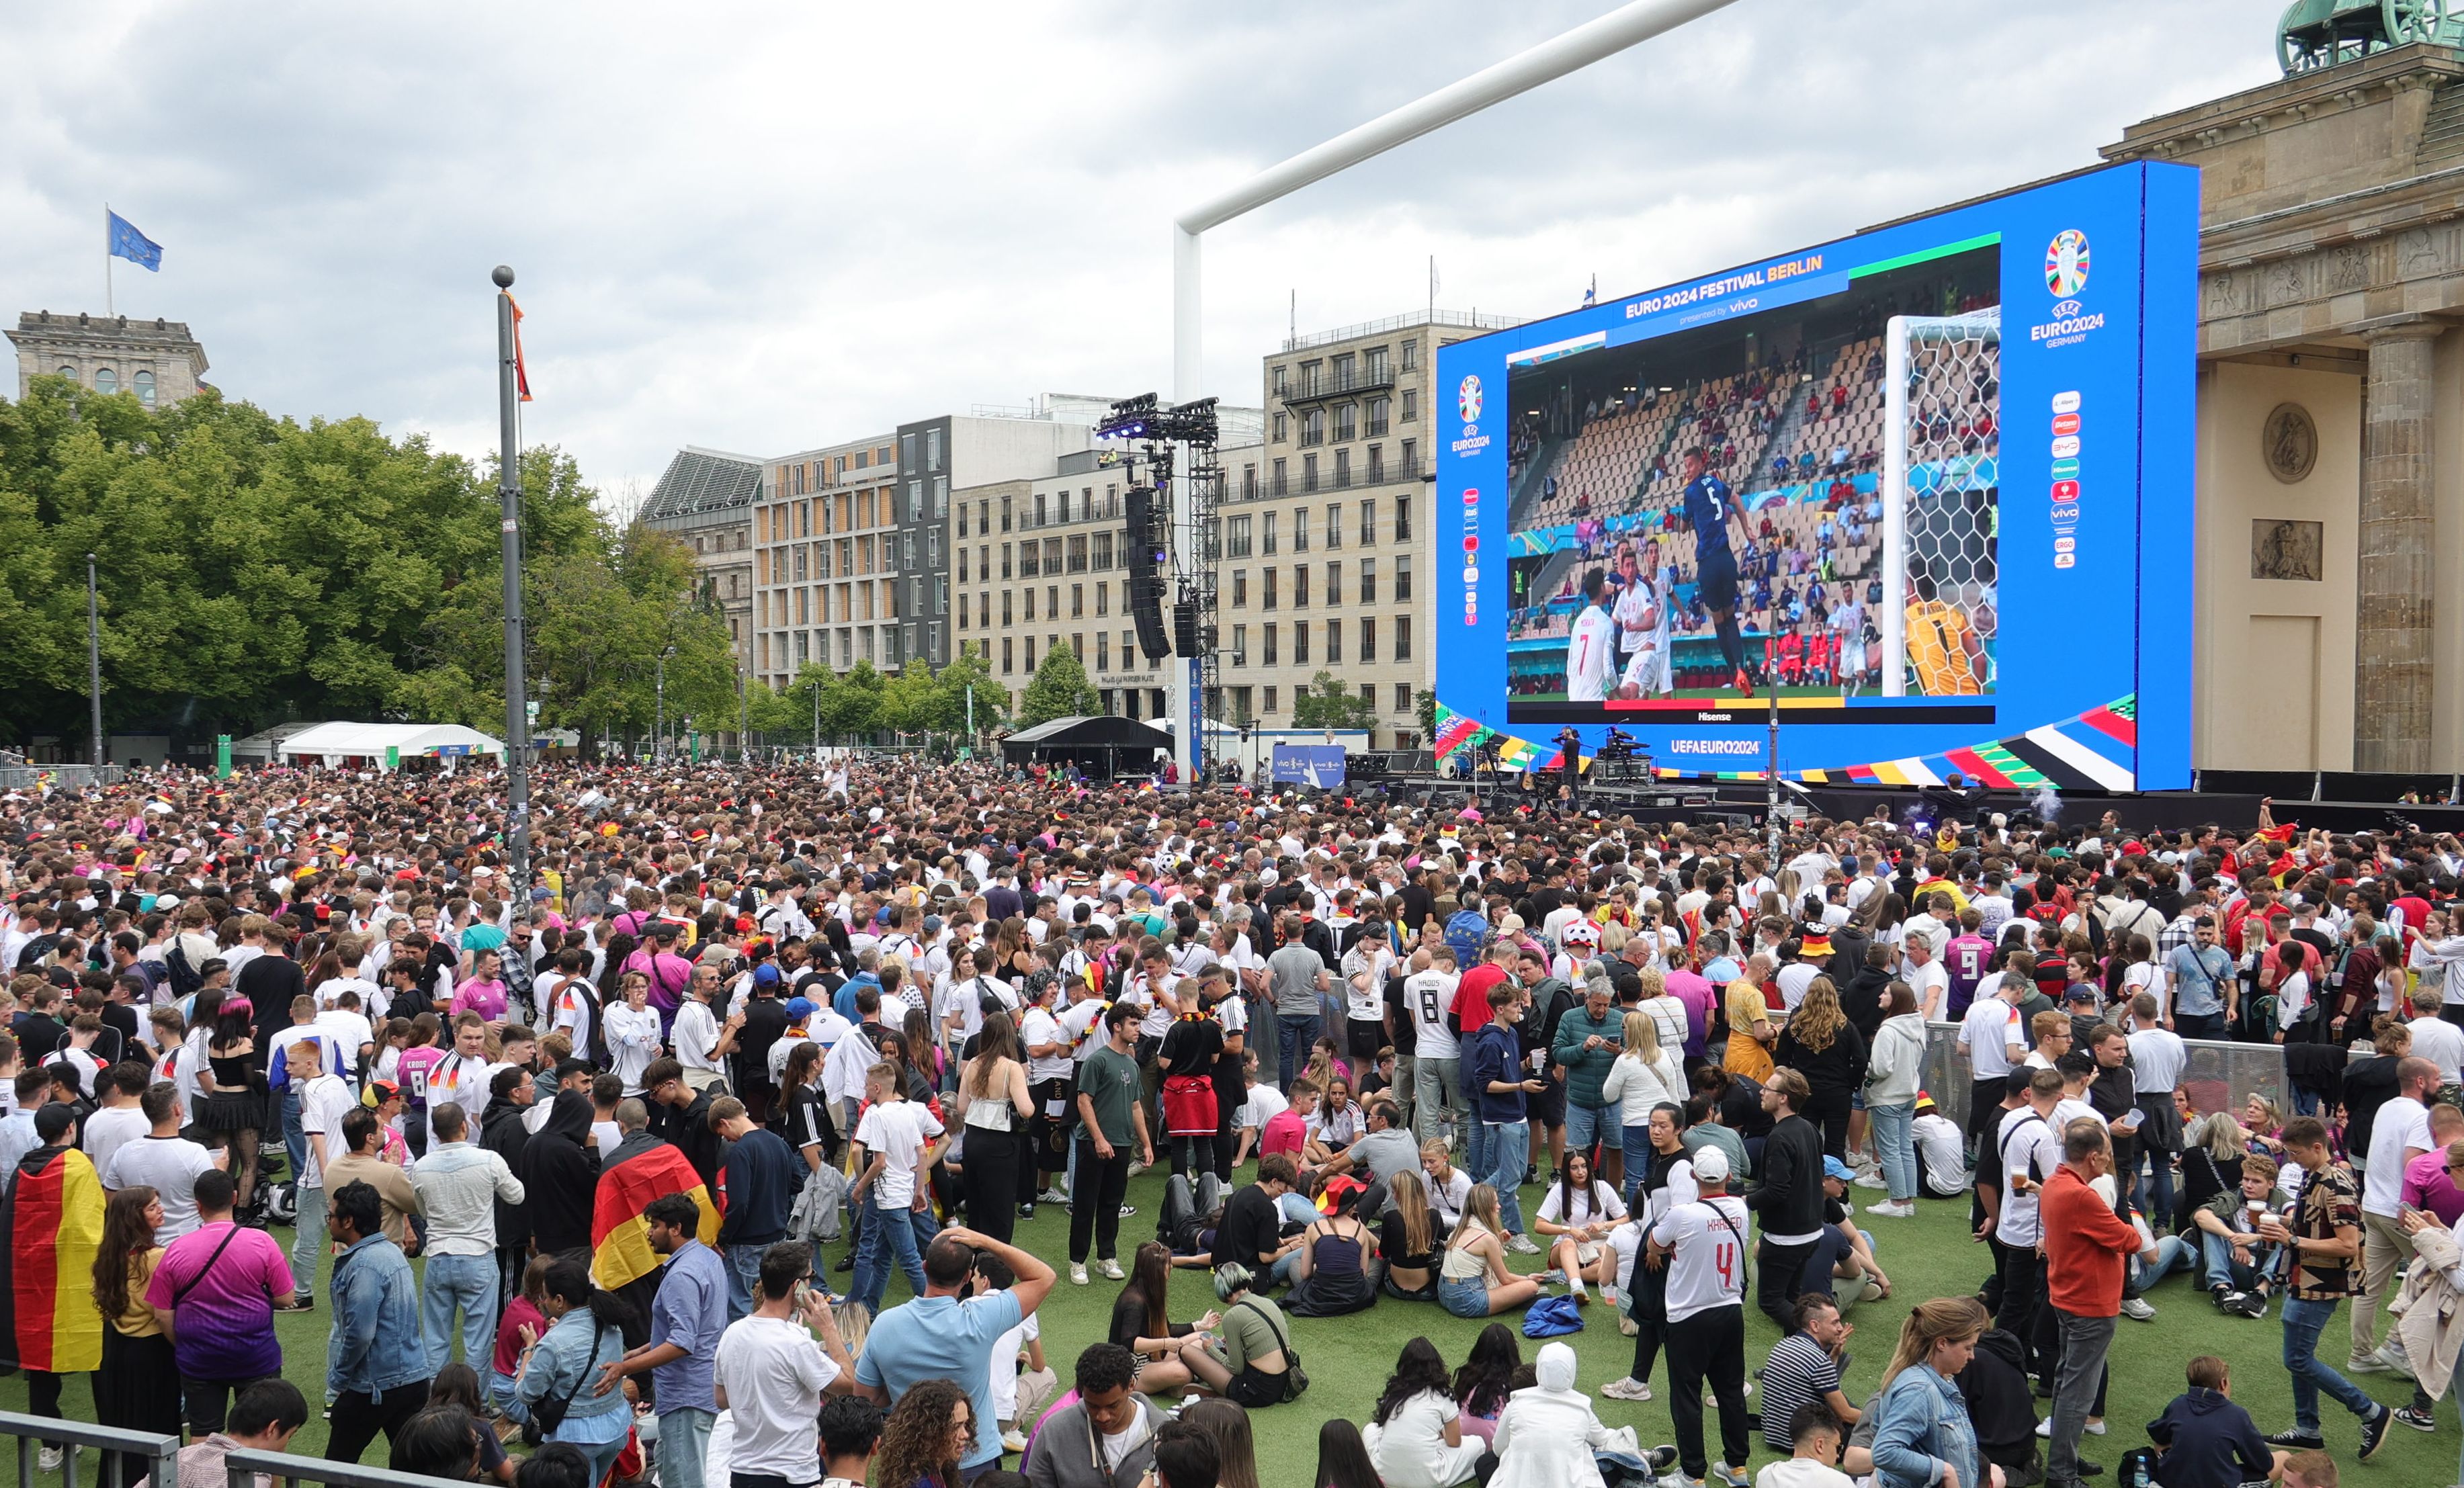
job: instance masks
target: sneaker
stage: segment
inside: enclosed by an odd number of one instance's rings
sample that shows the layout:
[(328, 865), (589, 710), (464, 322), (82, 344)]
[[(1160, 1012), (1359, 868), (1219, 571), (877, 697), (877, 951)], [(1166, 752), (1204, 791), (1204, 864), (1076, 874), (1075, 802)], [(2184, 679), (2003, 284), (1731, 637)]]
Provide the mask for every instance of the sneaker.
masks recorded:
[(2250, 1319), (2263, 1319), (2266, 1315), (2269, 1300), (2264, 1293), (2252, 1292), (2240, 1294), (2228, 1300), (2224, 1310), (2233, 1315)]
[(1141, 1159), (1133, 1158), (1128, 1170), (1128, 1177), (1134, 1178), (1148, 1169), (1152, 1165)]
[(1647, 1382), (1637, 1381), (1629, 1375), (1610, 1381), (1599, 1387), (1598, 1393), (1605, 1398), (1632, 1402), (1648, 1402), (1654, 1397)]
[(1072, 1262), (1069, 1267), (1069, 1279), (1073, 1284), (1083, 1286), (1090, 1284), (1087, 1266), (1082, 1262)]
[(2074, 1465), (2077, 1475), (2083, 1478), (2102, 1476), (2105, 1470), (2102, 1464), (2081, 1457), (2074, 1457)]
[(1745, 697), (1750, 699), (1755, 695), (1752, 683), (1748, 673), (1742, 667), (1735, 670), (1731, 685)]
[(1742, 1469), (1732, 1467), (1724, 1462), (1717, 1462), (1712, 1465), (1711, 1477), (1728, 1488), (1752, 1488), (1749, 1475)]
[(55, 1472), (61, 1468), (63, 1460), (63, 1448), (46, 1445), (41, 1448), (38, 1455), (40, 1471)]
[(1135, 1206), (1124, 1203), (1119, 1208), (1118, 1213), (1120, 1216), (1126, 1217), (1136, 1215), (1137, 1210)]
[(1867, 1278), (1862, 1283), (1859, 1298), (1859, 1302), (1872, 1302), (1881, 1300), (1885, 1295), (1881, 1282)]
[(2358, 1458), (2365, 1461), (2375, 1455), (2383, 1445), (2395, 1415), (2394, 1410), (2382, 1406), (2375, 1415), (2362, 1424)]
[(1033, 1219), (1037, 1204), (1030, 1202), (1018, 1205), (1016, 1210), (1017, 1217), (1022, 1220)]
[(1912, 1201), (1893, 1201), (1887, 1200), (1867, 1206), (1865, 1212), (1879, 1216), (1893, 1217), (1913, 1217), (1917, 1211)]
[(2416, 1410), (2409, 1406), (2395, 1410), (2394, 1419), (2398, 1423), (2420, 1432), (2432, 1433), (2438, 1429), (2434, 1413)]
[(2285, 1431), (2266, 1435), (2264, 1439), (2269, 1446), (2296, 1450), (2324, 1450), (2323, 1436), (2316, 1433), (2305, 1433), (2293, 1428)]
[(1064, 1205), (1068, 1203), (1069, 1195), (1056, 1187), (1048, 1187), (1038, 1197), (1038, 1202)]
[(2156, 1309), (2143, 1298), (2126, 1298), (2119, 1304), (2122, 1314), (2137, 1321), (2146, 1322), (2153, 1321), (2156, 1316)]
[(1533, 1274), (1531, 1279), (1543, 1285), (1560, 1285), (1565, 1283), (1566, 1279), (1562, 1269), (1552, 1267)]
[(1632, 1316), (1620, 1313), (1618, 1317), (1618, 1329), (1621, 1336), (1632, 1338), (1639, 1335), (1639, 1324)]
[(1539, 1181), (1536, 1165), (1528, 1164), (1520, 1181), (1520, 1186), (1525, 1187), (1535, 1186)]
[(2050, 1439), (2052, 1425), (2051, 1418), (2047, 1417), (2038, 1421), (2034, 1434), (2042, 1439)]
[(1506, 1249), (1511, 1253), (1523, 1255), (1542, 1255), (1541, 1249), (1524, 1234), (1515, 1234), (1508, 1236), (1506, 1242)]
[(1852, 1180), (1854, 1186), (1871, 1190), (1887, 1190), (1887, 1182), (1876, 1170), (1865, 1170), (1856, 1172)]
[(1027, 1438), (1014, 1429), (1003, 1433), (1001, 1437), (1001, 1447), (1005, 1454), (1023, 1454), (1027, 1450)]
[(2383, 1346), (2373, 1356), (2385, 1364), (2390, 1371), (2408, 1380), (2415, 1379), (2414, 1372), (2408, 1356), (2397, 1343), (2391, 1341), (2388, 1345)]
[(1099, 1260), (1096, 1264), (1095, 1270), (1109, 1280), (1124, 1280), (1124, 1272), (1116, 1258), (1106, 1258)]
[(2223, 1283), (2215, 1283), (2207, 1289), (2211, 1303), (2218, 1311), (2222, 1311), (2233, 1298), (2239, 1295)]
[(1572, 1293), (1573, 1300), (1578, 1307), (1588, 1307), (1594, 1300), (1587, 1290), (1577, 1289)]
[(2341, 1368), (2341, 1372), (2348, 1374), (2363, 1374), (2389, 1372), (2391, 1367), (2374, 1352), (2348, 1358)]

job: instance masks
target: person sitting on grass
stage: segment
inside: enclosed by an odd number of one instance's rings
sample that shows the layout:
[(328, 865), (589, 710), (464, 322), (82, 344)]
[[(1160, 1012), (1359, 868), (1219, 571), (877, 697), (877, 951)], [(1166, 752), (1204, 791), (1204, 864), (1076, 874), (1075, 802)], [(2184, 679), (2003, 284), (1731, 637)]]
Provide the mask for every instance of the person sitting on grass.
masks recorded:
[(1507, 1266), (1496, 1191), (1489, 1184), (1476, 1185), (1465, 1201), (1463, 1219), (1449, 1238), (1440, 1269), (1439, 1293), (1442, 1306), (1458, 1317), (1486, 1318), (1526, 1306), (1540, 1294), (1541, 1284), (1535, 1278), (1513, 1275)]
[(1193, 1333), (1181, 1341), (1180, 1358), (1199, 1385), (1251, 1411), (1294, 1399), (1289, 1381), (1288, 1324), (1275, 1302), (1251, 1295), (1252, 1275), (1246, 1267), (1228, 1262), (1216, 1268), (1213, 1289), (1221, 1303), (1220, 1351), (1208, 1333)]
[(1168, 1288), (1172, 1258), (1166, 1245), (1151, 1240), (1138, 1246), (1133, 1257), (1131, 1269), (1111, 1309), (1111, 1342), (1130, 1349), (1139, 1359), (1134, 1388), (1141, 1393), (1168, 1394), (1187, 1385), (1192, 1377), (1179, 1356), (1180, 1342), (1193, 1333), (1211, 1330), (1221, 1320), (1211, 1311), (1193, 1324), (1172, 1324), (1168, 1314)]
[(1550, 1257), (1581, 1306), (1591, 1302), (1587, 1280), (1593, 1277), (1612, 1230), (1625, 1217), (1626, 1208), (1611, 1186), (1594, 1177), (1589, 1154), (1573, 1150), (1566, 1155), (1555, 1184), (1551, 1187), (1534, 1217), (1534, 1229), (1550, 1238)]
[(1487, 1443), (1463, 1432), (1461, 1408), (1449, 1392), (1448, 1371), (1437, 1348), (1423, 1336), (1405, 1343), (1362, 1437), (1384, 1488), (1453, 1488), (1475, 1478)]
[(1513, 1389), (1517, 1372), (1525, 1368), (1520, 1353), (1518, 1333), (1509, 1324), (1492, 1323), (1481, 1332), (1463, 1365), (1455, 1371), (1451, 1394), (1460, 1408), (1463, 1433), (1488, 1443), (1493, 1433), (1496, 1421)]
[(2229, 1370), (2223, 1360), (2209, 1354), (2190, 1358), (2186, 1369), (2187, 1387), (2145, 1430), (2161, 1454), (2153, 1476), (2162, 1488), (2233, 1488), (2263, 1478), (2274, 1483), (2281, 1478), (2288, 1454), (2271, 1451), (2247, 1410), (2232, 1400)]
[(1835, 1410), (1818, 1399), (1796, 1407), (1788, 1425), (1792, 1455), (1787, 1460), (1769, 1464), (1756, 1474), (1755, 1488), (1851, 1488), (1853, 1480), (1837, 1466), (1847, 1433)]
[(2218, 1310), (2247, 1318), (2264, 1317), (2279, 1246), (2258, 1235), (2257, 1216), (2273, 1210), (2279, 1165), (2267, 1155), (2253, 1152), (2243, 1159), (2240, 1187), (2220, 1192), (2191, 1214), (2203, 1258), (2202, 1282)]

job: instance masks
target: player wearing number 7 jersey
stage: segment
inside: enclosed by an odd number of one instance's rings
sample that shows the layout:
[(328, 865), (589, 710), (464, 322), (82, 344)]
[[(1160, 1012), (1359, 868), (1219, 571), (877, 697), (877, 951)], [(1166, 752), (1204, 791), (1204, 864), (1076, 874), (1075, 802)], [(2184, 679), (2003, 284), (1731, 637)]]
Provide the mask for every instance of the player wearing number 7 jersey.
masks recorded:
[(1723, 1451), (1717, 1477), (1730, 1488), (1747, 1488), (1746, 1461), (1751, 1446), (1745, 1392), (1744, 1300), (1747, 1287), (1747, 1207), (1727, 1193), (1730, 1175), (1727, 1155), (1714, 1146), (1696, 1151), (1691, 1161), (1701, 1195), (1695, 1202), (1674, 1206), (1651, 1230), (1644, 1263), (1666, 1265), (1667, 1360), (1670, 1377), (1670, 1404), (1683, 1473), (1691, 1480), (1705, 1478), (1702, 1394), (1707, 1377), (1718, 1404)]
[(1460, 983), (1454, 951), (1441, 944), (1416, 952), (1411, 958), (1412, 972), (1402, 983), (1402, 1015), (1411, 1021), (1417, 1040), (1414, 1099), (1415, 1136), (1423, 1143), (1442, 1138), (1452, 1143), (1454, 1130), (1460, 1129), (1460, 1041), (1448, 1017)]

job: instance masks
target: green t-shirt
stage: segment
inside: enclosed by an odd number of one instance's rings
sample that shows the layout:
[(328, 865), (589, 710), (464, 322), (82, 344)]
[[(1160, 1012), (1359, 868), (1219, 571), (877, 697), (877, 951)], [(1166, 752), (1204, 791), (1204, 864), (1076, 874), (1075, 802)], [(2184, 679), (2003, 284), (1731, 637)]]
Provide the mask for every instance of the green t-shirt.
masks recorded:
[(1105, 1044), (1080, 1066), (1076, 1090), (1089, 1100), (1096, 1123), (1107, 1142), (1117, 1148), (1134, 1142), (1133, 1111), (1140, 1090), (1140, 1070), (1134, 1059)]
[(1239, 1304), (1223, 1308), (1220, 1326), (1224, 1345), (1224, 1363), (1236, 1372), (1250, 1362), (1269, 1355), (1283, 1346), (1281, 1334), (1289, 1330), (1279, 1306), (1271, 1300), (1247, 1297)]

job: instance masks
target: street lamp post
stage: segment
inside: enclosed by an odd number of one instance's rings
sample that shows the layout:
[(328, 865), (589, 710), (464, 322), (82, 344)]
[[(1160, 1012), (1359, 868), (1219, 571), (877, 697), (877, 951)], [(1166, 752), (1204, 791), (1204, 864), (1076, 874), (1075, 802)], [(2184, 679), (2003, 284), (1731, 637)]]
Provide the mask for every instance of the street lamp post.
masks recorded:
[(88, 575), (89, 623), (89, 668), (93, 767), (99, 772), (106, 764), (100, 696), (99, 632), (99, 605), (97, 580), (97, 556), (90, 552), (86, 555)]
[(666, 743), (664, 730), (664, 670), (667, 660), (674, 654), (675, 647), (671, 644), (659, 653), (656, 663), (654, 736), (653, 737), (653, 760), (663, 764), (666, 759)]

